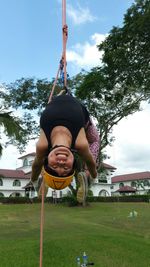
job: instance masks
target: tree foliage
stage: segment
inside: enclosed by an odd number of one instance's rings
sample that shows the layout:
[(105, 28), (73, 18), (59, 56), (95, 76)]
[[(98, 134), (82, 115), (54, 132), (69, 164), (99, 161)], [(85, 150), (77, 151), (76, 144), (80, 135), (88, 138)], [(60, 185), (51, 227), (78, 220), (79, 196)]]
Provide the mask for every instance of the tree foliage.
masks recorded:
[[(8, 86), (9, 92), (9, 98), (11, 99), (11, 103), (12, 107), (16, 108), (22, 107), (22, 109), (27, 110), (33, 110), (39, 114), (40, 114), (42, 110), (46, 107), (53, 84), (53, 79), (52, 82), (47, 81), (49, 80), (44, 79), (26, 78), (22, 78), (12, 83)], [(54, 95), (58, 93), (60, 90), (60, 84), (58, 81), (58, 84), (55, 89), (54, 94)]]
[[(10, 144), (17, 146), (20, 152), (22, 152), (24, 148), (27, 143), (31, 138), (35, 138), (35, 122), (33, 118), (30, 113), (24, 112), (26, 111), (22, 112), (19, 108), (18, 113), (17, 110), (12, 108), (12, 101), (11, 103), (12, 98), (10, 98), (10, 94), (8, 93), (7, 89), (1, 86), (0, 97), (0, 129), (1, 133), (0, 142), (0, 155), (2, 155), (2, 152), (3, 148)], [(20, 115), (21, 112), (21, 117)]]
[(111, 134), (113, 126), (117, 124), (120, 120), (129, 115), (139, 110), (141, 101), (146, 98), (142, 95), (138, 95), (134, 93), (129, 90), (123, 95), (122, 90), (119, 86), (114, 88), (110, 90), (107, 78), (102, 68), (94, 68), (91, 72), (85, 75), (82, 84), (77, 87), (76, 93), (77, 97), (81, 99), (87, 106), (92, 116), (97, 119), (98, 127), (100, 132), (101, 142), (101, 149), (105, 148), (109, 143), (110, 145), (113, 139)]
[[(1, 134), (7, 138), (1, 140), (0, 145), (0, 155), (2, 154), (2, 150), (6, 145), (11, 144), (17, 146), (20, 152), (22, 152), (29, 140), (37, 138), (39, 133), (39, 116), (44, 108), (46, 107), (53, 84), (53, 79), (51, 83), (45, 79), (41, 80), (42, 79), (28, 78), (22, 78), (10, 84), (1, 86), (0, 97), (0, 120)], [(57, 85), (55, 89), (54, 95), (60, 92), (60, 87), (61, 81), (59, 80)]]
[(146, 94), (150, 96), (150, 0), (137, 0), (127, 11), (124, 17), (123, 27), (113, 27), (110, 33), (103, 43), (99, 45), (99, 50), (104, 52), (102, 60), (103, 60), (105, 71), (107, 72), (108, 78), (111, 84), (111, 88), (119, 84), (122, 89), (123, 93), (127, 91), (136, 91), (136, 93), (140, 93)]
[[(98, 46), (98, 49), (103, 51), (102, 66), (94, 68), (88, 73), (83, 71), (68, 81), (68, 86), (74, 94), (86, 104), (92, 116), (96, 118), (101, 138), (101, 150), (113, 141), (112, 130), (113, 126), (117, 124), (123, 118), (140, 110), (140, 105), (141, 101), (149, 99), (150, 93), (150, 15), (150, 0), (137, 0), (127, 11), (125, 15), (122, 27), (114, 27), (103, 43)], [(0, 124), (3, 128), (10, 142), (25, 145), (29, 137), (32, 138), (39, 132), (38, 124), (35, 125), (33, 121), (33, 115), (39, 115), (46, 106), (53, 83), (53, 80), (50, 82), (45, 79), (44, 80), (31, 78), (23, 78), (7, 86), (7, 91), (0, 93), (1, 104), (0, 115)], [(59, 81), (55, 90), (55, 94), (59, 93), (61, 81)], [(21, 116), (16, 117), (13, 112), (21, 109)], [(0, 149), (4, 146), (1, 144)]]
[(117, 124), (123, 118), (135, 112), (140, 110), (140, 105), (143, 100), (148, 100), (150, 96), (150, 16), (150, 0), (137, 0), (127, 11), (124, 17), (123, 27), (114, 27), (103, 43), (98, 46), (99, 50), (103, 50), (102, 66), (93, 69), (88, 73), (82, 73), (81, 83), (77, 83), (76, 95), (84, 101), (89, 108), (92, 115), (97, 119), (101, 137), (101, 149), (105, 148), (113, 140), (111, 133), (113, 126)]

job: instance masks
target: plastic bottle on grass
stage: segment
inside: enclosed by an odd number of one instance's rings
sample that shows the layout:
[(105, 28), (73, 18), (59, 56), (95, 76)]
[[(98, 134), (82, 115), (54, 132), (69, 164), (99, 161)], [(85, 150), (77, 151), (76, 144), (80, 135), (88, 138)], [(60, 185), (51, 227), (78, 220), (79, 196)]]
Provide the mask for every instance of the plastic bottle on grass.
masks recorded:
[(80, 257), (77, 257), (76, 262), (77, 262), (77, 266), (80, 267), (81, 266)]
[(83, 266), (87, 266), (88, 261), (88, 257), (84, 251), (83, 256)]

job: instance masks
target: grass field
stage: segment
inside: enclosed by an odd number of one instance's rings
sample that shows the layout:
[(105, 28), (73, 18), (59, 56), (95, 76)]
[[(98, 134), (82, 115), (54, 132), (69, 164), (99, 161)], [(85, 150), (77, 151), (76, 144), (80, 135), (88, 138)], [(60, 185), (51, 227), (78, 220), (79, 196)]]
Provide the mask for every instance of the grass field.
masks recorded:
[[(72, 267), (76, 266), (76, 257), (81, 256), (84, 251), (88, 254), (90, 261), (95, 263), (95, 267), (150, 267), (150, 204), (146, 203), (92, 203), (87, 207), (66, 207), (59, 205), (45, 204), (44, 242), (43, 251), (43, 267)], [(40, 204), (25, 205), (0, 205), (0, 267), (35, 267), (39, 266), (39, 253), (40, 221)], [(131, 210), (136, 210), (138, 214), (137, 218), (129, 218), (128, 216)]]

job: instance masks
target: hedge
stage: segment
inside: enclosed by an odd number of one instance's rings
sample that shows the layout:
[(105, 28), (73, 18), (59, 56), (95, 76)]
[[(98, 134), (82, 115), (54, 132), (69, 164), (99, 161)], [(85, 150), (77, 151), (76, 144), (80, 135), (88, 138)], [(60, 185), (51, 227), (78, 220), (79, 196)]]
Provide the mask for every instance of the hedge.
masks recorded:
[[(130, 196), (114, 196), (106, 197), (96, 196), (98, 197), (91, 196), (87, 197), (86, 201), (87, 203), (90, 202), (145, 202), (150, 203), (150, 195), (132, 195)], [(27, 197), (0, 197), (0, 203), (5, 204), (24, 204), (39, 203), (42, 201), (36, 197), (36, 198), (31, 199)], [(62, 203), (69, 206), (74, 206), (78, 205), (78, 203), (76, 197), (72, 196), (66, 196), (60, 199), (57, 199), (57, 203)], [(49, 203), (53, 203), (53, 198), (51, 197), (47, 197), (45, 200), (45, 202)]]
[[(41, 198), (40, 200), (38, 197), (36, 197), (32, 199), (31, 199), (28, 197), (0, 197), (0, 203), (3, 204), (28, 204), (35, 203), (39, 203), (41, 202)], [(51, 202), (53, 201), (52, 197), (49, 197), (45, 199), (45, 202)]]
[(117, 196), (103, 197), (99, 196), (95, 197), (94, 196), (90, 197), (87, 197), (87, 201), (90, 202), (150, 202), (150, 195), (133, 195), (127, 196), (128, 195), (124, 196)]

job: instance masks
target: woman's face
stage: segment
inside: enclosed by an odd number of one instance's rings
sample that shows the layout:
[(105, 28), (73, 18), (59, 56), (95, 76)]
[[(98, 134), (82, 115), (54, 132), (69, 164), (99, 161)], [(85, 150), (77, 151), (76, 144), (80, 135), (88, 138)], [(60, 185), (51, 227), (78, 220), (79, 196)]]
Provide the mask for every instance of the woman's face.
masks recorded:
[(66, 147), (57, 147), (50, 152), (48, 156), (48, 164), (50, 167), (52, 169), (57, 172), (59, 176), (65, 176), (70, 173), (73, 167), (74, 157), (71, 151)]

